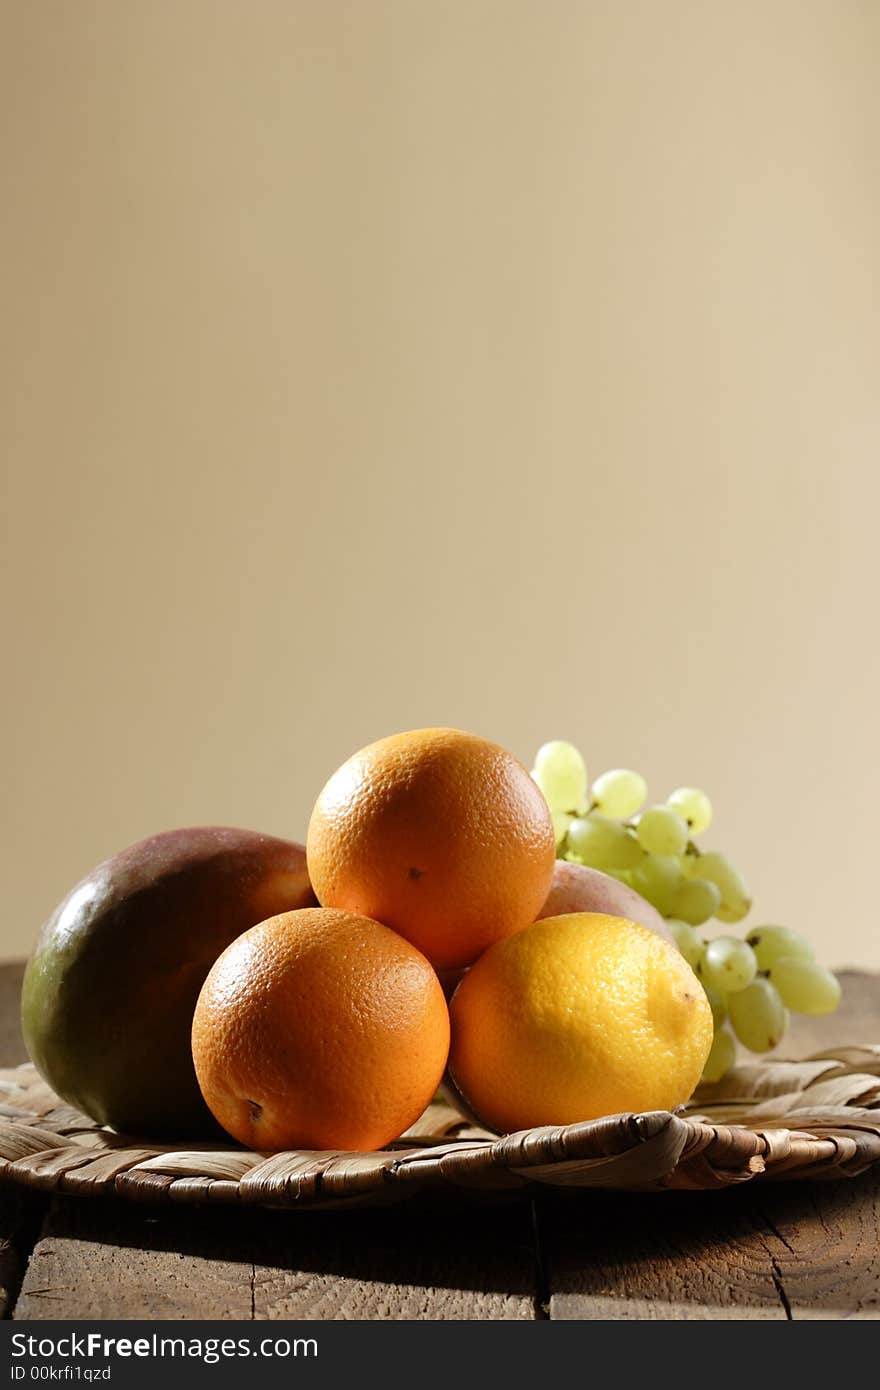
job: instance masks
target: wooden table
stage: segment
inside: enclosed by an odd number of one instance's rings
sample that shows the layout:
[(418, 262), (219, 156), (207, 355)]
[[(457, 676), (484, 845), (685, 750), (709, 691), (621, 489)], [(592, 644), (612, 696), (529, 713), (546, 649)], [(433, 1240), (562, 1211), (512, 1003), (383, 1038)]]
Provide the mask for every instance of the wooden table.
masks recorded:
[[(222, 1318), (413, 1319), (538, 1319), (879, 1318), (880, 1314), (880, 1168), (859, 1178), (835, 1183), (752, 1184), (715, 1193), (617, 1194), (584, 1192), (488, 1206), (461, 1198), (411, 1202), (399, 1207), (312, 1215), (253, 1210), (145, 1207), (137, 1204), (34, 1194), (0, 1185), (0, 1310), (14, 1319)], [(880, 1040), (880, 977), (846, 972), (842, 1009), (828, 1020), (798, 1019), (785, 1043), (789, 1056), (806, 1055), (826, 1044)], [(0, 966), (0, 1066), (26, 1060), (17, 1024), (21, 966)]]

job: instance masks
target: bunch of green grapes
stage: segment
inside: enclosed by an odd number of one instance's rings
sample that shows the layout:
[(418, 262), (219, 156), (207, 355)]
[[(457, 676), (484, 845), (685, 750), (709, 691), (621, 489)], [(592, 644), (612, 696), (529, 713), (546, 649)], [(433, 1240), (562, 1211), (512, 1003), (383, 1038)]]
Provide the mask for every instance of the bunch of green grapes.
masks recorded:
[(806, 1014), (825, 1014), (836, 1008), (840, 998), (839, 981), (815, 961), (812, 948), (802, 935), (782, 926), (753, 927), (744, 938), (726, 934), (705, 940), (696, 929), (715, 919), (724, 924), (740, 923), (751, 911), (751, 898), (742, 874), (724, 855), (696, 844), (712, 822), (712, 805), (706, 794), (695, 787), (677, 788), (662, 803), (645, 807), (648, 786), (639, 773), (617, 768), (602, 774), (590, 785), (584, 760), (576, 746), (558, 739), (540, 747), (531, 773), (549, 804), (556, 829), (557, 857), (602, 871), (631, 886), (667, 919), (674, 939), (707, 993), (715, 1025), (714, 1041), (704, 1071), (704, 1081), (719, 1081), (735, 1061), (734, 1035), (747, 1049), (760, 1054), (777, 1046), (786, 1031), (789, 1009)]

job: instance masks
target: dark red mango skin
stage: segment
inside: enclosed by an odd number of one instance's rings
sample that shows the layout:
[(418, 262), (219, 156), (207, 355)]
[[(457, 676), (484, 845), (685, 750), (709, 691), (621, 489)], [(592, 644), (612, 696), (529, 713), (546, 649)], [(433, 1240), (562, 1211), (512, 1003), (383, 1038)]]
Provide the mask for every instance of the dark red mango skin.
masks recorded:
[(195, 1003), (208, 971), (226, 946), (249, 927), (277, 913), (317, 904), (307, 875), (305, 847), (267, 835), (232, 828), (199, 827), (166, 832), (137, 843), (99, 865), (70, 892), (43, 927), (25, 973), (22, 997), (22, 1024), (26, 1046), (37, 1069), (61, 1097), (96, 1120), (122, 1131), (147, 1135), (209, 1135), (218, 1131), (199, 1091), (192, 1062), (190, 1032)]

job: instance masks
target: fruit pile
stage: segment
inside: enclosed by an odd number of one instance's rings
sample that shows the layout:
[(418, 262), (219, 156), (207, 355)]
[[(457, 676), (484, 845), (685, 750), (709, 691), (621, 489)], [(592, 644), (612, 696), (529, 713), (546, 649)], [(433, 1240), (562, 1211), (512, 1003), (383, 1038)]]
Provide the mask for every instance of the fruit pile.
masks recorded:
[(693, 841), (712, 817), (707, 798), (688, 790), (637, 816), (645, 796), (643, 780), (629, 771), (605, 774), (589, 792), (582, 757), (567, 743), (544, 745), (531, 775), (505, 748), (454, 729), (426, 729), (384, 738), (351, 756), (325, 784), (311, 814), (306, 847), (247, 831), (211, 828), (171, 831), (135, 845), (95, 868), (63, 901), (43, 929), (26, 971), (22, 1005), (24, 1037), (36, 1066), (59, 1095), (103, 1124), (133, 1133), (208, 1137), (221, 1129), (251, 1149), (374, 1149), (399, 1138), (428, 1105), (441, 1081), (465, 1112), (497, 1132), (575, 1122), (613, 1113), (673, 1108), (687, 1101), (701, 1076), (720, 1076), (734, 1046), (723, 1016), (749, 1047), (773, 1045), (788, 1001), (793, 1007), (828, 1008), (836, 982), (816, 966), (801, 939), (777, 927), (703, 944), (695, 929), (712, 915), (734, 921), (749, 907), (742, 880), (720, 855), (700, 854)]
[(706, 941), (696, 930), (714, 918), (725, 924), (738, 923), (748, 915), (752, 904), (743, 876), (722, 853), (703, 850), (696, 841), (712, 824), (712, 803), (700, 789), (683, 787), (672, 792), (663, 803), (644, 808), (648, 786), (640, 774), (625, 768), (604, 772), (590, 786), (583, 755), (573, 744), (557, 739), (540, 747), (531, 774), (545, 796), (552, 811), (558, 855), (562, 861), (602, 871), (635, 891), (666, 918), (672, 937), (704, 988), (712, 1010), (715, 1034), (702, 1077), (709, 1082), (720, 1081), (735, 1061), (735, 1043), (726, 1021), (744, 1047), (761, 1054), (779, 1044), (787, 1028), (788, 1010), (817, 1016), (835, 1010), (841, 997), (837, 979), (815, 961), (813, 949), (802, 935), (781, 925), (752, 927), (744, 940), (727, 933)]

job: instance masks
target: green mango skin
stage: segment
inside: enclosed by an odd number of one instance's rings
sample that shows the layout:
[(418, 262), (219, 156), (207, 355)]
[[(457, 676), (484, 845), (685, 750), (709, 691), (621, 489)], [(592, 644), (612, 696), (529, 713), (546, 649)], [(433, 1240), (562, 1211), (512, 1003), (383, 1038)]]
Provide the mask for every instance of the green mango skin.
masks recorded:
[(167, 831), (131, 846), (96, 867), (65, 898), (42, 929), (23, 980), (22, 1023), (26, 1045), (36, 1068), (58, 1095), (100, 1123), (125, 1132), (150, 1136), (215, 1136), (219, 1130), (200, 1094), (191, 1057), (191, 1022), (199, 991), (214, 961), (233, 940), (256, 923), (280, 912), (317, 905), (307, 874), (304, 846), (254, 832), (228, 828), (202, 827)]

